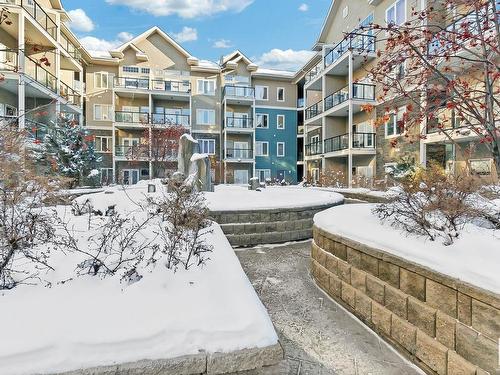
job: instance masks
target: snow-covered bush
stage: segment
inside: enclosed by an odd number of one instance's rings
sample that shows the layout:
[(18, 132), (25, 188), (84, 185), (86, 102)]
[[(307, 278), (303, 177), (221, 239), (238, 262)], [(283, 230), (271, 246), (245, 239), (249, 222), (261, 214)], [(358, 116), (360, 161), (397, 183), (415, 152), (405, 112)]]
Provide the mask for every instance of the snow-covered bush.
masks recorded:
[[(481, 220), (490, 223), (490, 225), (498, 227), (499, 207), (490, 203), (484, 195), (484, 189), (481, 184), (480, 180), (464, 173), (448, 174), (439, 166), (433, 165), (426, 169), (421, 168), (414, 173), (401, 178), (398, 194), (394, 194), (390, 202), (378, 205), (373, 212), (383, 221), (387, 221), (393, 226), (401, 228), (410, 234), (421, 235), (426, 237), (433, 241), (441, 238), (444, 245), (451, 245), (458, 236), (466, 222)], [(495, 225), (495, 216), (498, 220)]]

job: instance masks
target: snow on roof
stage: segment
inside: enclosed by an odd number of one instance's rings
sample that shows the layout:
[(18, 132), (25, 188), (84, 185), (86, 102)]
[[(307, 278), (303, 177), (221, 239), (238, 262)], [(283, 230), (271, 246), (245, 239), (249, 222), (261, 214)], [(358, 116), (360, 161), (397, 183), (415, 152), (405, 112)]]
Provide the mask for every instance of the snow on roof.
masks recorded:
[(219, 65), (217, 63), (207, 60), (200, 60), (198, 66), (202, 67), (213, 68), (219, 68)]
[(265, 68), (258, 68), (255, 74), (270, 75), (284, 76), (285, 77), (290, 78), (295, 76), (295, 72), (290, 71), (280, 70)]
[(92, 57), (99, 58), (110, 58), (112, 57), (108, 51), (102, 51), (92, 50), (88, 50), (88, 52)]

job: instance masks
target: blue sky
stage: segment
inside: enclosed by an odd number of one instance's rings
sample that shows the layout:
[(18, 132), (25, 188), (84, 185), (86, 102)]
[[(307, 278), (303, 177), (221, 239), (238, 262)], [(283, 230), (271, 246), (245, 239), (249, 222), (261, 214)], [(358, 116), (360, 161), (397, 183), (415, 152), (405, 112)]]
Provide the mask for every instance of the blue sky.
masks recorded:
[(113, 47), (153, 26), (157, 25), (176, 39), (193, 55), (199, 58), (217, 61), (220, 57), (238, 48), (260, 65), (271, 68), (295, 70), (310, 56), (308, 52), (319, 34), (331, 0), (92, 0), (63, 0), (63, 4), (73, 20), (71, 28), (80, 37), (87, 48), (93, 50), (105, 50)]

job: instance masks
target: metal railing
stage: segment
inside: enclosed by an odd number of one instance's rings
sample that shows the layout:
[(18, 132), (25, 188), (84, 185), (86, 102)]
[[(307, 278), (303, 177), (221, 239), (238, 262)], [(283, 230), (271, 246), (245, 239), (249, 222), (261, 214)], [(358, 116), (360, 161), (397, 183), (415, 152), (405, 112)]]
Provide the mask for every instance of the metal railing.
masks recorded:
[(114, 80), (114, 87), (117, 88), (140, 89), (150, 90), (149, 89), (150, 85), (149, 79), (142, 78), (124, 77), (115, 77)]
[(349, 50), (354, 50), (360, 52), (374, 52), (376, 44), (376, 38), (374, 35), (357, 33), (354, 32), (349, 34), (340, 42), (334, 47), (325, 55), (324, 62), (325, 68), (337, 61), (341, 57)]
[[(43, 27), (54, 39), (57, 39), (57, 25), (43, 9), (36, 0), (20, 0), (20, 4), (22, 8), (26, 10), (36, 21), (39, 25)], [(8, 3), (13, 3), (12, 1)]]
[(19, 68), (18, 65), (18, 52), (17, 50), (7, 49), (0, 49), (0, 70), (7, 71), (12, 71), (17, 72)]
[(237, 159), (235, 160), (242, 159), (253, 159), (253, 150), (251, 149), (243, 149), (227, 148), (226, 151), (225, 156), (226, 154), (226, 159)]
[(252, 129), (253, 127), (253, 120), (252, 118), (244, 117), (236, 117), (232, 116), (234, 117), (226, 117), (226, 128), (247, 129)]
[(230, 97), (253, 99), (255, 98), (255, 89), (254, 87), (246, 86), (242, 86), (226, 85), (223, 90), (223, 97), (229, 96)]
[(49, 71), (42, 67), (40, 63), (28, 56), (25, 56), (25, 73), (36, 81), (55, 93), (57, 93), (57, 80), (56, 76), (49, 72)]
[(61, 96), (67, 100), (70, 104), (77, 105), (77, 106), (81, 105), (81, 95), (75, 90), (64, 82), (60, 81), (60, 96)]
[(191, 93), (191, 85), (189, 81), (185, 81), (163, 80), (151, 80), (151, 90), (158, 91), (163, 91), (183, 93)]
[(138, 145), (130, 145), (132, 146), (119, 145), (115, 146), (115, 156), (125, 157), (128, 159), (149, 158), (149, 144), (140, 144)]
[[(345, 150), (349, 148), (349, 133), (344, 134), (325, 139), (324, 142), (324, 149), (325, 153), (340, 151)], [(374, 149), (376, 145), (376, 133), (368, 133), (354, 132), (352, 142), (352, 148), (357, 149)]]
[(324, 99), (324, 107), (325, 111), (326, 111), (348, 100), (349, 98), (349, 91), (347, 86), (331, 94)]
[(155, 125), (178, 126), (190, 127), (190, 115), (180, 114), (172, 114), (166, 113), (164, 114), (152, 114), (152, 124)]
[(322, 113), (323, 111), (323, 101), (320, 101), (308, 107), (305, 111), (305, 117), (306, 119), (310, 119)]
[(358, 83), (354, 83), (353, 86), (352, 95), (353, 99), (366, 100), (375, 100), (375, 85), (371, 84)]
[(349, 141), (349, 134), (341, 134), (343, 135), (336, 136), (329, 138), (325, 139), (324, 142), (325, 153), (339, 151), (343, 150), (348, 149)]
[(376, 134), (374, 133), (368, 133), (354, 132), (353, 135), (353, 141), (352, 139), (353, 144), (352, 147), (355, 148), (359, 149), (374, 148), (376, 147)]
[(322, 153), (322, 143), (320, 142), (315, 142), (305, 145), (305, 155), (308, 156), (312, 156), (317, 155)]
[(308, 83), (318, 76), (323, 70), (323, 64), (324, 63), (320, 62), (306, 74), (305, 78), (305, 82), (306, 84)]
[(149, 113), (138, 112), (122, 111), (115, 111), (115, 122), (126, 123), (149, 124)]
[(76, 60), (80, 60), (81, 58), (81, 54), (77, 48), (65, 35), (61, 33), (61, 36), (60, 43), (65, 51)]

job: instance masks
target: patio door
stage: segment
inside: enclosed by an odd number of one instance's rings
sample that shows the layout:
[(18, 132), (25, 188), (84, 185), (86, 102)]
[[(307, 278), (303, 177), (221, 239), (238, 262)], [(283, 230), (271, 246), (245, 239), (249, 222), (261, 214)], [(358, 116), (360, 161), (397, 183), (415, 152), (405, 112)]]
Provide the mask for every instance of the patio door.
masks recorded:
[(353, 147), (358, 148), (370, 148), (374, 147), (374, 143), (375, 137), (372, 123), (367, 122), (355, 125), (354, 131), (353, 142)]
[(123, 180), (123, 184), (126, 185), (133, 185), (138, 183), (139, 179), (139, 170), (137, 169), (124, 169), (122, 173)]
[(129, 153), (133, 152), (133, 149), (138, 147), (140, 142), (140, 139), (138, 138), (122, 138), (122, 150), (124, 155), (126, 155)]
[(246, 128), (250, 127), (247, 125), (249, 124), (248, 120), (249, 116), (248, 113), (234, 113), (235, 123), (235, 127), (240, 128)]
[(234, 183), (236, 184), (245, 185), (243, 184), (248, 184), (249, 178), (248, 174), (249, 176), (248, 170), (240, 170), (236, 169), (238, 170), (234, 170)]
[(249, 149), (249, 147), (247, 142), (234, 142), (234, 157), (238, 159), (250, 159), (248, 147)]

